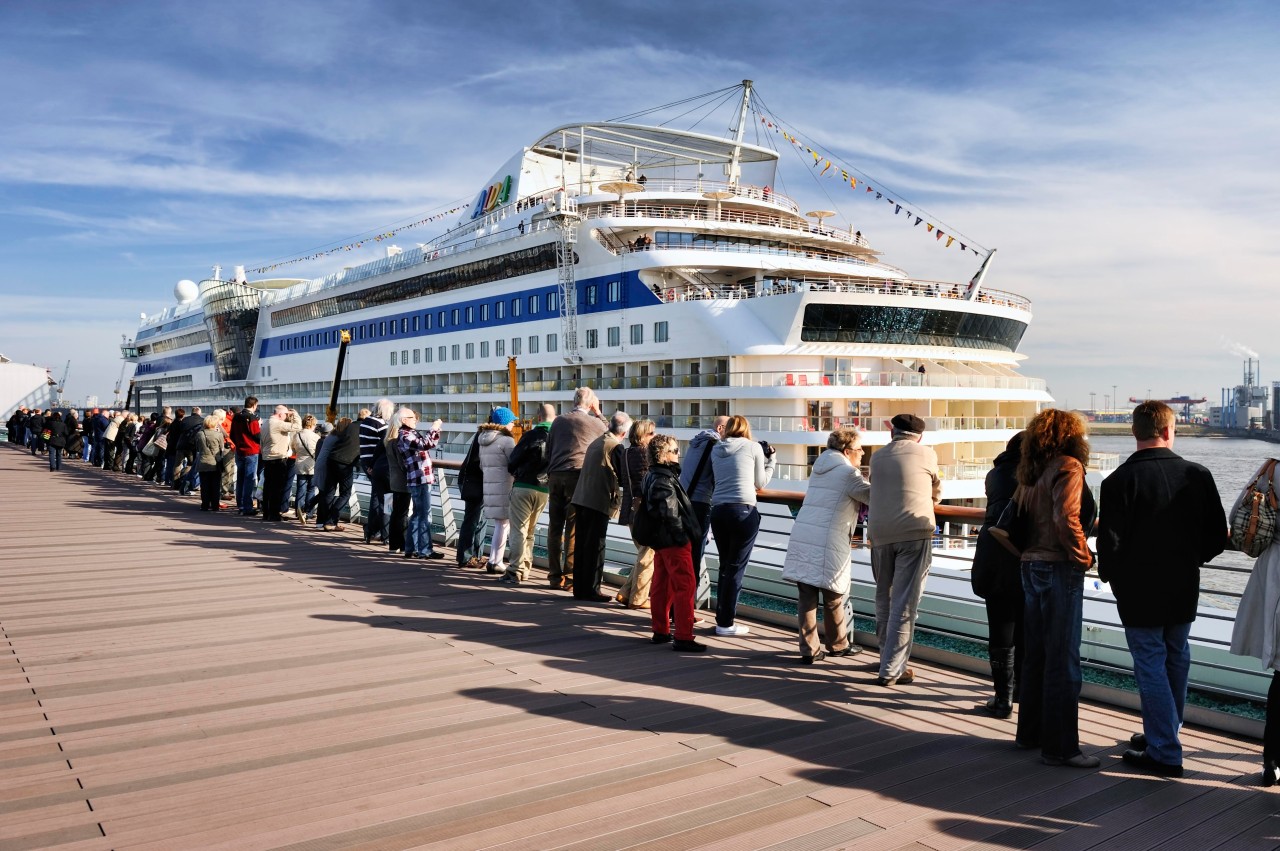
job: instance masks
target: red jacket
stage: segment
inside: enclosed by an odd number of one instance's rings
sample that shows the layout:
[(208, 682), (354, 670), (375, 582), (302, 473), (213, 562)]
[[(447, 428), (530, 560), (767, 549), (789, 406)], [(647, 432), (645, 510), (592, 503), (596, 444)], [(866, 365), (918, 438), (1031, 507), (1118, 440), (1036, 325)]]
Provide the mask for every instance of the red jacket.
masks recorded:
[(245, 455), (259, 455), (261, 451), (260, 436), (261, 430), (260, 421), (255, 413), (243, 409), (234, 415), (231, 426), (230, 437), (233, 444), (238, 452)]

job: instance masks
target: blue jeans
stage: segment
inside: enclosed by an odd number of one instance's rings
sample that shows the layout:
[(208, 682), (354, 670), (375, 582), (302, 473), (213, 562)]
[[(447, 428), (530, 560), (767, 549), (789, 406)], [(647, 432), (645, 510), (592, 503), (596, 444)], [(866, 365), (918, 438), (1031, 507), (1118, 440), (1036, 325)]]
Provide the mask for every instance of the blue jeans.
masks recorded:
[(49, 456), (49, 467), (50, 471), (56, 471), (60, 470), (61, 460), (62, 460), (63, 448), (59, 447), (49, 446), (48, 450)]
[(473, 558), (480, 558), (482, 554), (483, 538), (485, 527), (485, 521), (483, 515), (483, 500), (478, 498), (471, 500), (464, 500), (464, 515), (456, 545), (457, 564), (465, 565)]
[(405, 544), (405, 551), (424, 554), (433, 552), (431, 517), (431, 485), (425, 483), (420, 485), (410, 485), (408, 488), (412, 503), (411, 513), (408, 519)]
[(321, 514), (317, 519), (317, 524), (330, 525), (338, 525), (341, 519), (341, 510), (349, 504), (355, 471), (355, 465), (339, 464), (331, 461), (326, 476), (326, 486), (325, 493), (322, 497)]
[(1148, 755), (1159, 762), (1171, 765), (1182, 765), (1183, 757), (1178, 732), (1182, 724), (1190, 661), (1189, 635), (1191, 623), (1166, 626), (1144, 627), (1125, 627), (1126, 638), (1134, 663), (1134, 673), (1141, 699), (1141, 711)]
[(734, 625), (739, 595), (753, 546), (759, 530), (760, 518), (756, 505), (740, 503), (719, 504), (712, 507), (710, 520), (719, 552), (719, 568), (716, 616), (717, 626), (729, 627)]
[(236, 501), (238, 510), (242, 513), (247, 513), (253, 510), (253, 495), (256, 485), (258, 466), (260, 455), (254, 454), (249, 456), (237, 450), (236, 455), (237, 481), (236, 486)]
[(303, 509), (304, 513), (309, 513), (315, 488), (313, 487), (314, 475), (308, 474), (297, 474), (294, 479), (294, 503), (297, 508)]
[(1068, 760), (1080, 754), (1078, 727), (1078, 703), (1081, 686), (1080, 652), (1084, 571), (1072, 563), (1028, 561), (1021, 564), (1025, 604), (1024, 615), (1025, 654), (1023, 662), (1020, 707), (1018, 715), (1017, 741), (1028, 747), (1040, 745), (1043, 756)]

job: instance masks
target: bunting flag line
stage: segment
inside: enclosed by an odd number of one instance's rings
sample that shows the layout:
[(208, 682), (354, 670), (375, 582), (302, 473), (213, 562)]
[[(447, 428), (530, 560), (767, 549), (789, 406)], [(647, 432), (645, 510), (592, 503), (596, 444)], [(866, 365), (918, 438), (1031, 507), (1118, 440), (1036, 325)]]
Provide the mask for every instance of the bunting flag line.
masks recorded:
[(362, 247), (368, 242), (379, 242), (392, 238), (403, 231), (426, 224), (457, 213), (470, 205), (463, 204), (380, 234), (364, 238), (359, 241), (313, 253), (308, 255), (255, 268), (246, 270), (253, 273), (265, 273), (281, 267), (316, 259), (344, 251), (351, 251)]
[[(816, 176), (828, 179), (839, 178), (841, 182), (848, 184), (851, 189), (856, 191), (859, 185), (859, 178), (844, 168), (839, 168), (837, 162), (804, 143), (794, 134), (788, 131), (775, 121), (761, 115), (760, 122), (767, 130), (771, 130), (794, 147), (813, 157), (813, 168), (817, 169), (819, 165), (823, 166)], [(862, 179), (866, 193), (874, 192), (876, 200), (885, 200), (894, 207), (894, 215), (898, 215), (902, 210), (902, 205), (885, 195), (883, 190), (878, 190), (864, 177)], [(955, 235), (946, 235), (932, 224), (927, 224), (927, 232), (932, 233), (936, 230), (935, 241), (940, 242), (943, 235), (947, 236), (945, 247), (950, 248), (956, 241)], [(907, 210), (907, 221), (915, 228), (925, 219)], [(980, 251), (960, 241), (959, 247), (962, 252), (971, 252), (976, 256), (980, 256)]]

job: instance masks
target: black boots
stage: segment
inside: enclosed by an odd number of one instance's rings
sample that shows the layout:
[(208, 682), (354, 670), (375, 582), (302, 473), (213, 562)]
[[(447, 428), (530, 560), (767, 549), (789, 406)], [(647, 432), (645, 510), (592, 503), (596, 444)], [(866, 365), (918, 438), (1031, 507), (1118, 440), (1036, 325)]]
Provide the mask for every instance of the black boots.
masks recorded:
[(1015, 652), (1013, 648), (991, 646), (989, 650), (990, 660), (995, 696), (985, 702), (986, 711), (994, 717), (1004, 719), (1012, 715), (1016, 677)]

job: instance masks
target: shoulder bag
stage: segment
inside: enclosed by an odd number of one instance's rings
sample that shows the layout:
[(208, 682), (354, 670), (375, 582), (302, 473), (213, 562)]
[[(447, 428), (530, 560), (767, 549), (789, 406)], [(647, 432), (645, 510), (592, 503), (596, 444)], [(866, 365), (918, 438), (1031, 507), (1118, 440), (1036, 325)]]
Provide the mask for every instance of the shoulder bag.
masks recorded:
[(1273, 474), (1278, 459), (1268, 459), (1246, 487), (1230, 518), (1230, 540), (1235, 548), (1250, 557), (1258, 557), (1275, 540), (1277, 515), (1277, 498), (1273, 484)]

